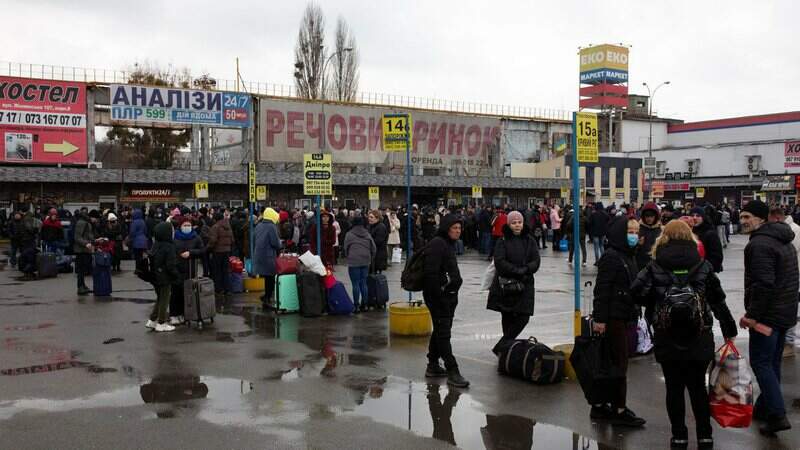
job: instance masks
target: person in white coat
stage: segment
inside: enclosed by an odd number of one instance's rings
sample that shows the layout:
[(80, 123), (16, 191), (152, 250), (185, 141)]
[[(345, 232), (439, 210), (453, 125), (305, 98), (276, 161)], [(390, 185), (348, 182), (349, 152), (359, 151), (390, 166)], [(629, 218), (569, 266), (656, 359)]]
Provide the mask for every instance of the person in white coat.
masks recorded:
[[(796, 224), (791, 215), (787, 216), (782, 208), (777, 207), (770, 210), (769, 221), (772, 222), (784, 222), (789, 225), (789, 226), (794, 233), (794, 237), (792, 244), (798, 255), (798, 262), (800, 265), (800, 225)], [(794, 327), (787, 330), (784, 346), (783, 357), (785, 358), (794, 356), (795, 352), (796, 332)]]
[(399, 248), (401, 242), (400, 239), (400, 234), (399, 232), (401, 224), (400, 219), (398, 218), (395, 210), (390, 210), (389, 215), (389, 235), (387, 243), (390, 249), (390, 255), (393, 255), (396, 248)]

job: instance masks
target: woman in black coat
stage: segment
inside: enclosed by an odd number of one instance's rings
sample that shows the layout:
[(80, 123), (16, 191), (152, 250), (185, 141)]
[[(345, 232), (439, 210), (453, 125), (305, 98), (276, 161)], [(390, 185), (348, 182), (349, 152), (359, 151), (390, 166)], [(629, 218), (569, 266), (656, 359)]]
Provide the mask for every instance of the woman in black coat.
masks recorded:
[[(638, 272), (636, 257), (636, 250), (639, 240), (639, 223), (634, 219), (621, 216), (613, 219), (609, 226), (607, 237), (609, 246), (598, 262), (598, 271), (595, 284), (593, 309), (594, 331), (605, 335), (611, 359), (615, 366), (626, 374), (628, 363), (628, 346), (627, 331), (628, 325), (637, 322), (639, 311), (630, 292), (630, 287)], [(624, 379), (610, 390), (611, 404), (592, 405), (590, 417), (596, 420), (608, 420), (613, 425), (640, 427), (647, 422), (643, 419), (638, 417), (626, 406), (627, 384)]]
[(202, 258), (205, 254), (206, 248), (191, 219), (187, 216), (183, 216), (179, 229), (175, 229), (174, 242), (176, 253), (176, 268), (180, 276), (172, 286), (169, 311), (170, 315), (170, 324), (175, 325), (184, 323), (184, 281), (193, 277), (198, 277), (197, 270), (197, 260)]
[[(714, 355), (715, 344), (712, 329), (713, 322), (712, 313), (720, 322), (723, 335), (727, 341), (737, 336), (736, 324), (725, 302), (725, 294), (710, 262), (701, 259), (691, 229), (682, 221), (672, 221), (666, 225), (661, 236), (657, 239), (652, 251), (653, 259), (638, 275), (631, 289), (633, 295), (653, 313), (648, 315), (648, 321), (655, 324), (654, 345), (656, 360), (661, 364), (666, 384), (666, 405), (672, 428), (672, 447), (684, 447), (688, 446), (688, 430), (685, 423), (684, 391), (688, 389), (695, 419), (698, 444), (699, 448), (712, 448), (713, 444), (709, 405), (705, 377), (709, 365)], [(690, 286), (702, 301), (702, 328), (698, 329), (696, 324), (673, 320), (668, 327), (657, 313), (661, 308), (670, 288), (676, 285), (680, 286)]]
[(706, 253), (705, 257), (712, 265), (715, 273), (719, 273), (723, 271), (723, 249), (715, 225), (711, 221), (706, 213), (702, 208), (695, 207), (690, 212), (695, 221), (695, 225), (693, 230), (703, 244)]
[[(519, 335), (528, 323), (534, 312), (535, 290), (534, 275), (538, 270), (541, 262), (537, 244), (524, 223), (524, 217), (515, 210), (508, 215), (508, 222), (503, 228), (504, 237), (496, 242), (494, 253), (494, 262), (496, 274), (490, 288), (487, 309), (501, 312), (503, 335), (492, 350), (497, 356)], [(503, 289), (503, 284), (512, 285)], [(513, 289), (514, 284), (518, 286), (517, 290)]]
[(382, 213), (378, 210), (369, 211), (368, 217), (369, 225), (369, 231), (375, 243), (376, 249), (375, 258), (371, 268), (371, 273), (379, 273), (387, 269), (388, 265), (388, 241), (389, 233), (387, 228), (382, 221)]

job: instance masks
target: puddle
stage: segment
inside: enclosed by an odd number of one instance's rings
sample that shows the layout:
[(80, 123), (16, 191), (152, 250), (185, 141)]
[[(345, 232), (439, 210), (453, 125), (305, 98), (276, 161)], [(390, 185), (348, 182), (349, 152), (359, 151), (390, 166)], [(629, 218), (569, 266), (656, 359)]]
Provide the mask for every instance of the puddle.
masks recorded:
[(123, 340), (125, 339), (121, 338), (113, 337), (115, 338), (111, 338), (105, 341), (103, 341), (104, 346), (105, 345), (121, 342), (125, 341)]
[(269, 350), (263, 350), (256, 352), (255, 359), (265, 359), (267, 360), (284, 358), (287, 356), (282, 353)]
[(252, 335), (254, 333), (251, 331), (242, 331), (240, 332), (216, 332), (216, 341), (221, 342), (227, 342), (231, 343), (236, 342), (235, 338), (242, 337), (247, 337)]
[(86, 370), (90, 372), (91, 373), (97, 374), (104, 373), (113, 373), (118, 372), (118, 369), (114, 368), (106, 367), (102, 367), (95, 365), (89, 365)]
[(45, 323), (34, 325), (28, 325), (6, 326), (3, 331), (26, 331), (44, 329), (52, 327), (56, 325), (55, 323), (51, 323), (47, 322), (49, 323)]

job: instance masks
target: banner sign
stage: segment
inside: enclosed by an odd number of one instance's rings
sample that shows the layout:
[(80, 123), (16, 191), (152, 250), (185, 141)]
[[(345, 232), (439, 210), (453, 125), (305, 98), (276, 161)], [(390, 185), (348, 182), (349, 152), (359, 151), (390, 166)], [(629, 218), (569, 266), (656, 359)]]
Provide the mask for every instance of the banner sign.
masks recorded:
[(411, 133), (411, 114), (384, 114), (382, 117), (382, 123), (383, 147), (384, 151), (401, 151), (405, 152), (408, 144), (409, 149), (412, 138)]
[(264, 201), (267, 199), (268, 195), (268, 190), (266, 185), (257, 185), (256, 188), (256, 200), (259, 201)]
[(303, 159), (304, 183), (304, 195), (321, 195), (332, 196), (332, 169), (331, 154), (304, 154)]
[(19, 163), (86, 164), (88, 160), (87, 143), (86, 84), (74, 82), (32, 79), (0, 76), (0, 134), (3, 144), (0, 161), (11, 163)]
[[(383, 107), (324, 104), (324, 112), (321, 104), (309, 101), (297, 101), (267, 98), (262, 98), (259, 102), (260, 107), (261, 135), (260, 161), (297, 163), (302, 161), (302, 155), (327, 150), (333, 154), (333, 160), (338, 164), (367, 164), (392, 168), (404, 168), (406, 163), (405, 152), (386, 152), (382, 150), (383, 134), (382, 115), (394, 113), (392, 109)], [(477, 175), (479, 171), (490, 167), (490, 154), (498, 155), (501, 131), (499, 118), (415, 110), (411, 136), (411, 163), (418, 167), (445, 169), (449, 168), (460, 175)]]
[(628, 60), (629, 50), (625, 47), (605, 44), (597, 46), (586, 48), (580, 50), (580, 83), (589, 84), (607, 83), (611, 84), (628, 83)]
[(696, 190), (696, 196), (698, 199), (706, 197), (705, 196), (705, 188), (703, 187), (697, 187)]
[(477, 185), (473, 185), (472, 188), (472, 198), (477, 199), (483, 198), (482, 193), (482, 186)]
[(249, 94), (214, 91), (192, 90), (167, 87), (158, 87), (111, 84), (110, 90), (111, 123), (135, 126), (151, 126), (202, 125), (235, 128), (246, 128), (252, 126), (252, 101)]
[(195, 183), (195, 197), (198, 199), (205, 199), (209, 198), (209, 190), (207, 181), (200, 181)]
[(785, 143), (784, 155), (785, 157), (784, 167), (787, 168), (800, 167), (800, 141), (790, 141)]
[(577, 161), (580, 163), (595, 163), (599, 162), (599, 153), (598, 134), (597, 115), (593, 113), (576, 113), (576, 119), (575, 128), (577, 143)]
[(248, 163), (248, 184), (249, 198), (249, 202), (252, 203), (256, 201), (256, 163)]
[(789, 191), (793, 189), (794, 185), (794, 178), (791, 176), (770, 176), (763, 182), (761, 190), (764, 191)]
[(372, 201), (373, 200), (380, 200), (379, 186), (371, 186), (369, 187), (368, 188), (368, 199)]

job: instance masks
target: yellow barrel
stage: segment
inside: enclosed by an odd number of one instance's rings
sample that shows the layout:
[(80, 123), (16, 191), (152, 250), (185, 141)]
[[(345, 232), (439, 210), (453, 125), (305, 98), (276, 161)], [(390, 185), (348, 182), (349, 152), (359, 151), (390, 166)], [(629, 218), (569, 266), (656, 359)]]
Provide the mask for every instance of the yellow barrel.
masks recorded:
[(404, 302), (394, 302), (389, 305), (389, 312), (390, 330), (392, 334), (404, 336), (426, 336), (431, 334), (432, 330), (432, 323), (430, 313), (427, 307), (423, 304), (419, 304)]
[(265, 282), (264, 278), (258, 277), (253, 278), (245, 278), (243, 281), (244, 288), (246, 292), (261, 292), (265, 290)]
[(553, 347), (553, 351), (560, 351), (564, 353), (566, 359), (565, 364), (565, 369), (564, 371), (565, 377), (571, 380), (577, 381), (577, 377), (573, 367), (572, 366), (570, 361), (570, 357), (574, 348), (574, 344), (561, 344)]

